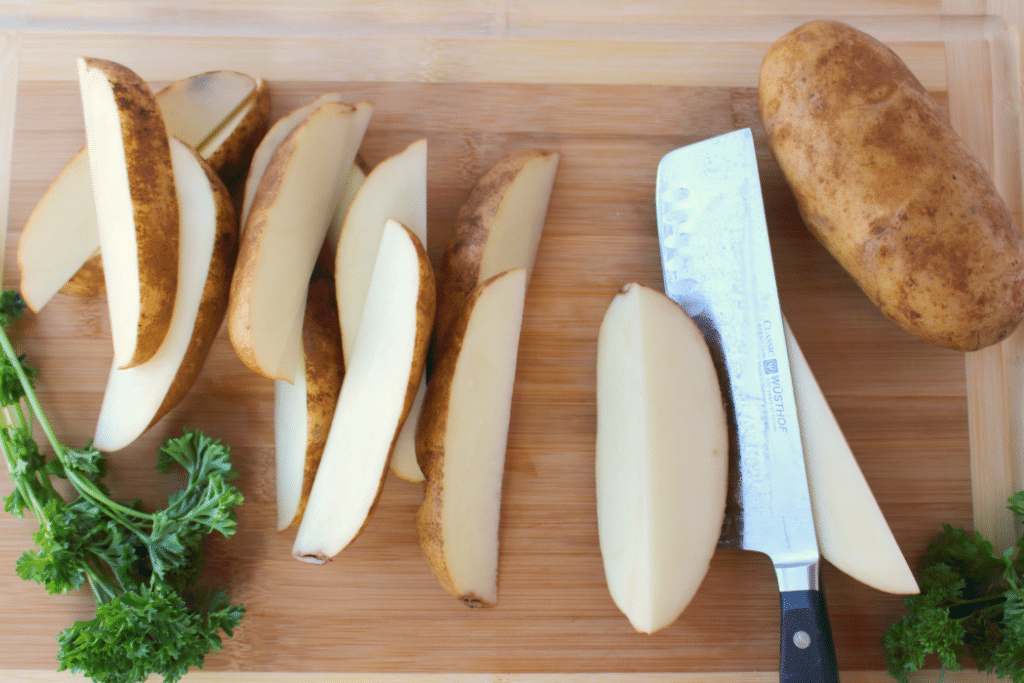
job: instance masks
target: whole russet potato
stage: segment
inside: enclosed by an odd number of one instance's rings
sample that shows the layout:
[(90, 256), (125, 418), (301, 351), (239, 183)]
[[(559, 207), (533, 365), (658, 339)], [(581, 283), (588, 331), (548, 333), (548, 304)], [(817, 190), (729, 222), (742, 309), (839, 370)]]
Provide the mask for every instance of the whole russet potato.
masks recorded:
[(958, 350), (975, 350), (1000, 341), (1012, 332), (1024, 316), (1024, 244), (1010, 212), (983, 166), (975, 159), (926, 90), (894, 52), (870, 36), (842, 23), (814, 20), (781, 37), (768, 51), (761, 67), (759, 90), (761, 116), (769, 145), (794, 194), (804, 222), (884, 314), (908, 332), (928, 342)]

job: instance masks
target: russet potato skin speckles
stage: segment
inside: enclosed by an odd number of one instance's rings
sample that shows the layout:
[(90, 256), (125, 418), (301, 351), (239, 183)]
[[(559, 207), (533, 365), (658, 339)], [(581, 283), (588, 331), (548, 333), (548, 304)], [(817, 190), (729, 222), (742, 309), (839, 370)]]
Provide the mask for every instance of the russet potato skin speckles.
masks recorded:
[(761, 116), (770, 147), (789, 184), (806, 225), (886, 316), (914, 336), (934, 344), (964, 352), (994, 344), (1009, 335), (1024, 317), (1024, 245), (1008, 207), (999, 196), (989, 175), (948, 123), (944, 113), (896, 54), (872, 37), (838, 22), (816, 21), (803, 25), (778, 40), (766, 54), (760, 73)]
[(136, 229), (140, 298), (140, 310), (135, 351), (125, 367), (134, 367), (153, 357), (165, 338), (170, 326), (177, 286), (179, 241), (178, 206), (169, 141), (162, 115), (151, 89), (138, 75), (123, 65), (101, 59), (83, 58), (86, 68), (101, 71), (110, 83), (118, 109)]
[(301, 520), (324, 450), (344, 376), (341, 340), (333, 278), (314, 276), (308, 293), (302, 336), (305, 363), (307, 440), (305, 446), (305, 458), (302, 487), (298, 508), (290, 527), (296, 527)]
[(262, 139), (268, 129), (270, 110), (270, 91), (265, 82), (259, 78), (250, 108), (228, 139), (209, 156), (207, 162), (231, 190), (243, 181), (255, 151), (258, 141)]
[(547, 153), (532, 149), (523, 149), (511, 153), (501, 159), (478, 180), (457, 215), (452, 236), (444, 251), (437, 270), (438, 288), (438, 311), (434, 337), (438, 346), (442, 345), (449, 330), (464, 307), (469, 294), (478, 284), (481, 264), (489, 233), (488, 229), (499, 209), (508, 187), (527, 163)]
[(155, 424), (184, 398), (192, 387), (202, 368), (225, 317), (231, 280), (237, 254), (238, 240), (238, 220), (231, 197), (224, 183), (199, 155), (195, 154), (207, 175), (214, 196), (216, 215), (216, 232), (210, 265), (189, 344), (178, 370), (166, 395), (147, 429)]

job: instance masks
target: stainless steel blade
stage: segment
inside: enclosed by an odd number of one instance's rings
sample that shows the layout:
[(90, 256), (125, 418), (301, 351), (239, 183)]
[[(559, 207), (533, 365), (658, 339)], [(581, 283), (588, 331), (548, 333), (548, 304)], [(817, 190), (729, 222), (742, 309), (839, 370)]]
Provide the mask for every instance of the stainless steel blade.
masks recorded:
[(775, 566), (781, 591), (817, 589), (819, 558), (791, 378), (752, 135), (747, 128), (680, 148), (665, 156), (658, 167), (656, 197), (657, 214), (666, 292), (698, 323), (719, 366), (735, 447), (728, 521), (723, 540), (734, 539), (741, 548), (767, 553)]

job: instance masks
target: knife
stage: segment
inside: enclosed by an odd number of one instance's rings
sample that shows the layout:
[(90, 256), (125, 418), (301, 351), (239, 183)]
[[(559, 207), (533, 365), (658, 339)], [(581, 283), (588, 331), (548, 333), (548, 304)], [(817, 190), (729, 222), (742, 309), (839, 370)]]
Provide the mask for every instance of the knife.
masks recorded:
[(796, 408), (751, 129), (745, 128), (676, 149), (661, 160), (657, 171), (656, 206), (665, 290), (700, 327), (715, 360), (730, 422), (731, 446), (730, 502), (720, 544), (768, 554), (774, 566), (781, 594), (780, 681), (830, 683), (838, 680), (836, 660), (824, 599), (819, 587), (819, 558)]

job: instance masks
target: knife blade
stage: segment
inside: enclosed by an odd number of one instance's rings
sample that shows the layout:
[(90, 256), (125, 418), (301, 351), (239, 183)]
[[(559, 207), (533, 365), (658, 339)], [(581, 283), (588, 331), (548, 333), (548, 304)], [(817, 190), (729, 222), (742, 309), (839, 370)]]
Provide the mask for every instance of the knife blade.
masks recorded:
[(721, 544), (764, 553), (774, 564), (780, 592), (780, 681), (838, 681), (835, 655), (824, 599), (819, 586), (819, 556), (799, 428), (752, 133), (745, 128), (679, 148), (663, 157), (657, 171), (656, 206), (665, 290), (699, 326), (714, 356), (729, 417), (732, 442), (729, 510)]

